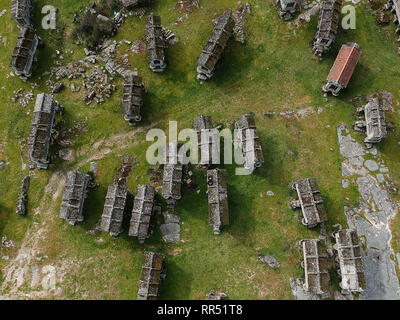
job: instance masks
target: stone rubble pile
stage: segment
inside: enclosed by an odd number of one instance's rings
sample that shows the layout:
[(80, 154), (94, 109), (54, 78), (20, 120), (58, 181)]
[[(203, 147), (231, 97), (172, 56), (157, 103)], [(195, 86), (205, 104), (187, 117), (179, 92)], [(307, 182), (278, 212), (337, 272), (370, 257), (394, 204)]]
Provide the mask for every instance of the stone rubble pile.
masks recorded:
[(26, 214), (26, 210), (27, 194), (30, 184), (30, 176), (25, 176), (22, 181), (21, 193), (20, 194), (16, 208), (16, 212), (18, 215), (25, 216)]
[(33, 101), (34, 97), (33, 90), (28, 91), (30, 92), (25, 93), (25, 89), (23, 88), (19, 88), (21, 89), (15, 90), (13, 91), (14, 97), (12, 98), (12, 102), (14, 103), (18, 103), (24, 108)]

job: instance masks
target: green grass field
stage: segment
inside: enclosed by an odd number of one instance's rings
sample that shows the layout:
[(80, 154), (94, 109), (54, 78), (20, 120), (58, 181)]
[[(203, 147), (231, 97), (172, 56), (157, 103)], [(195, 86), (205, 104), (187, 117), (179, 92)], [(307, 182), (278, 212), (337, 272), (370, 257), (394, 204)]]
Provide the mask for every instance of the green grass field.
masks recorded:
[[(196, 79), (196, 61), (213, 28), (211, 21), (229, 7), (238, 8), (238, 0), (201, 0), (201, 9), (195, 10), (181, 25), (172, 24), (183, 14), (173, 8), (177, 0), (154, 1), (154, 12), (162, 17), (162, 25), (176, 33), (180, 41), (166, 50), (168, 67), (164, 74), (154, 74), (149, 70), (145, 54), (129, 54), (132, 66), (138, 68), (148, 90), (142, 121), (131, 138), (118, 138), (117, 134), (127, 134), (132, 130), (121, 116), (122, 79), (117, 80), (119, 87), (111, 99), (98, 106), (86, 106), (78, 93), (72, 93), (68, 87), (55, 97), (65, 108), (66, 127), (71, 127), (78, 121), (87, 123), (88, 132), (73, 136), (75, 160), (67, 162), (58, 159), (49, 171), (32, 171), (27, 217), (21, 218), (14, 213), (22, 176), (29, 173), (21, 170), (19, 141), (27, 137), (29, 133), (33, 102), (25, 109), (11, 101), (13, 91), (22, 88), (29, 90), (32, 82), (40, 84), (33, 93), (47, 92), (45, 71), (52, 67), (56, 48), (63, 52), (65, 63), (84, 58), (83, 46), (75, 45), (71, 38), (73, 13), (92, 1), (42, 0), (34, 1), (34, 23), (40, 26), (42, 5), (53, 4), (58, 8), (58, 23), (64, 26), (64, 33), (37, 29), (46, 46), (40, 52), (33, 79), (26, 83), (10, 76), (9, 61), (18, 32), (17, 26), (10, 18), (10, 0), (0, 0), (0, 11), (7, 7), (7, 13), (0, 18), (0, 34), (7, 39), (6, 45), (0, 43), (0, 158), (8, 163), (0, 172), (0, 234), (16, 242), (16, 248), (2, 250), (1, 255), (9, 255), (11, 260), (0, 260), (1, 273), (0, 282), (4, 282), (7, 268), (21, 246), (34, 247), (42, 260), (31, 262), (40, 268), (50, 264), (57, 269), (57, 288), (42, 296), (34, 295), (41, 287), (32, 288), (28, 279), (20, 288), (18, 294), (32, 294), (34, 298), (79, 299), (136, 299), (144, 249), (166, 253), (167, 277), (161, 288), (161, 299), (203, 299), (210, 290), (223, 290), (232, 299), (292, 299), (288, 278), (304, 276), (300, 266), (301, 256), (295, 242), (305, 237), (318, 237), (318, 230), (309, 230), (300, 224), (300, 211), (289, 210), (288, 203), (293, 196), (288, 186), (291, 181), (305, 177), (317, 176), (329, 217), (328, 232), (336, 222), (346, 226), (343, 206), (358, 203), (357, 190), (341, 188), (341, 163), (336, 134), (336, 126), (343, 121), (349, 128), (356, 119), (351, 98), (383, 90), (390, 91), (394, 97), (394, 106), (397, 112), (400, 97), (397, 46), (394, 24), (378, 27), (373, 13), (361, 2), (357, 7), (357, 30), (341, 30), (330, 53), (320, 62), (311, 52), (310, 45), (316, 29), (317, 17), (297, 28), (278, 19), (272, 0), (249, 0), (254, 13), (246, 18), (246, 46), (232, 40), (212, 80), (201, 85)], [(168, 120), (177, 120), (179, 129), (192, 127), (194, 117), (202, 114), (211, 115), (214, 123), (230, 127), (236, 117), (249, 112), (254, 112), (265, 158), (265, 165), (251, 176), (235, 176), (235, 165), (227, 165), (231, 225), (223, 230), (221, 236), (214, 236), (208, 222), (205, 174), (195, 170), (194, 180), (199, 183), (199, 194), (184, 187), (183, 196), (176, 209), (181, 218), (181, 237), (185, 241), (175, 245), (163, 244), (158, 226), (154, 220), (154, 234), (142, 245), (125, 233), (116, 239), (106, 234), (88, 235), (87, 231), (93, 228), (101, 215), (108, 184), (112, 182), (124, 154), (134, 155), (139, 161), (128, 182), (129, 189), (135, 194), (137, 183), (149, 183), (148, 165), (144, 156), (150, 143), (145, 141), (146, 127), (168, 128)], [(53, 172), (76, 167), (86, 171), (92, 158), (108, 148), (112, 151), (96, 160), (99, 167), (99, 190), (90, 192), (84, 208), (85, 222), (73, 228), (58, 218), (61, 194), (45, 187), (50, 184), (57, 190), (57, 179), (49, 184)], [(363, 53), (349, 86), (338, 98), (329, 97), (326, 103), (320, 91), (341, 44), (350, 41), (359, 43)], [(400, 130), (394, 130), (378, 147), (389, 168), (395, 185), (400, 183)], [(145, 19), (129, 18), (116, 38), (136, 41), (145, 35)], [(315, 113), (302, 119), (289, 121), (276, 115), (272, 120), (262, 114), (266, 111), (296, 111), (310, 107)], [(278, 272), (257, 261), (259, 254), (274, 255), (282, 265)], [(400, 217), (393, 221), (393, 245), (397, 253), (400, 249)], [(400, 122), (398, 112), (386, 116), (398, 126)], [(11, 287), (4, 287), (2, 295), (13, 292)], [(352, 132), (357, 139), (362, 140), (362, 134)], [(55, 155), (60, 147), (54, 146), (51, 153)], [(267, 190), (272, 190), (275, 196), (266, 196)], [(317, 108), (322, 106), (323, 112), (318, 115)], [(27, 238), (31, 233), (36, 242)], [(30, 268), (25, 275), (29, 280)]]

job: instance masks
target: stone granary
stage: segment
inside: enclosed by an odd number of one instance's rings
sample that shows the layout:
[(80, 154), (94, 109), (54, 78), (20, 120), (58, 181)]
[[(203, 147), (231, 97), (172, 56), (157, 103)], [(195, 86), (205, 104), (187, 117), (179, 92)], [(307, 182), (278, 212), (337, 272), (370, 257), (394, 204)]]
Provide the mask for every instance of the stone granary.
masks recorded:
[(250, 114), (246, 114), (241, 116), (237, 119), (235, 123), (236, 137), (236, 146), (242, 149), (242, 152), (244, 160), (244, 167), (249, 170), (252, 170), (259, 167), (264, 163), (264, 159), (261, 146), (260, 140), (258, 136), (256, 128), (254, 115)]
[(318, 239), (306, 239), (301, 241), (303, 256), (302, 267), (304, 268), (305, 278), (304, 289), (309, 292), (312, 293), (325, 296), (329, 294), (330, 278), (329, 270), (332, 265), (331, 259), (328, 253), (324, 240)]
[(309, 228), (312, 228), (316, 226), (320, 223), (327, 221), (327, 217), (326, 212), (320, 192), (315, 178), (306, 178), (293, 182), (292, 189), (296, 191), (298, 196), (298, 200), (292, 200), (290, 204), (293, 209), (297, 208), (301, 208), (303, 216), (301, 223)]
[(123, 93), (122, 106), (122, 112), (125, 120), (132, 126), (137, 122), (141, 121), (141, 109), (143, 105), (143, 96), (145, 92), (145, 88), (141, 78), (133, 73), (130, 73), (125, 77)]
[(30, 19), (31, 5), (31, 1), (29, 0), (11, 0), (11, 19), (15, 21), (20, 28), (27, 27), (31, 25)]
[(218, 18), (211, 36), (204, 48), (198, 60), (197, 65), (197, 79), (202, 80), (206, 80), (211, 78), (214, 74), (215, 68), (223, 53), (227, 45), (229, 38), (232, 36), (235, 23), (231, 16), (232, 10), (228, 9)]
[(364, 121), (357, 121), (354, 126), (355, 130), (366, 130), (366, 137), (364, 141), (367, 147), (372, 147), (372, 144), (378, 143), (387, 136), (387, 126), (385, 118), (385, 112), (381, 103), (378, 97), (372, 97), (365, 106), (357, 109), (357, 112), (364, 115)]
[(183, 168), (182, 164), (178, 163), (174, 164), (168, 164), (168, 163), (164, 165), (163, 181), (162, 186), (162, 196), (166, 201), (169, 208), (174, 208), (177, 201), (181, 199), (182, 195), (182, 186)]
[(26, 204), (28, 195), (28, 191), (30, 184), (30, 176), (25, 176), (22, 181), (22, 184), (20, 196), (19, 196), (16, 208), (16, 213), (21, 216), (25, 216), (26, 214)]
[(218, 163), (219, 159), (219, 134), (218, 130), (213, 128), (211, 116), (206, 116), (202, 115), (194, 119), (194, 128), (197, 133), (198, 144), (199, 150), (199, 164), (206, 167), (212, 164)]
[(154, 211), (155, 207), (155, 188), (147, 185), (138, 185), (136, 194), (134, 200), (132, 213), (130, 223), (129, 236), (137, 237), (140, 243), (143, 243), (145, 239), (149, 236), (149, 229), (150, 221)]
[(52, 142), (52, 133), (55, 120), (55, 114), (57, 110), (62, 109), (57, 101), (55, 101), (52, 95), (46, 94), (38, 94), (35, 105), (32, 119), (30, 135), (28, 136), (27, 156), (29, 163), (29, 168), (33, 169), (36, 167), (40, 169), (48, 169), (49, 163), (48, 155), (50, 146)]
[(109, 185), (106, 197), (103, 211), (101, 219), (100, 230), (104, 231), (109, 232), (111, 236), (118, 236), (122, 232), (123, 222), (126, 214), (127, 206), (127, 200), (129, 192), (125, 184), (120, 184), (117, 183)]
[(144, 261), (142, 267), (141, 277), (140, 279), (137, 300), (155, 300), (159, 297), (160, 291), (160, 285), (162, 280), (166, 274), (165, 261), (165, 257), (162, 253), (144, 252)]
[(279, 17), (284, 20), (286, 21), (292, 19), (297, 11), (298, 7), (297, 0), (276, 0), (276, 5), (278, 12)]
[(121, 4), (125, 9), (130, 10), (140, 7), (149, 7), (151, 4), (151, 0), (121, 0)]
[(343, 44), (334, 63), (327, 78), (327, 84), (321, 88), (326, 93), (331, 92), (333, 96), (338, 96), (340, 90), (346, 88), (352, 76), (361, 54), (360, 46), (356, 43), (348, 43), (344, 45)]
[(15, 45), (10, 64), (10, 67), (14, 69), (16, 75), (20, 77), (24, 81), (31, 77), (31, 71), (33, 62), (39, 41), (39, 39), (34, 28), (30, 27), (22, 27), (20, 31)]
[(365, 290), (366, 284), (362, 259), (361, 254), (361, 248), (356, 230), (343, 229), (333, 234), (337, 243), (333, 246), (337, 253), (337, 257), (336, 259), (339, 265), (341, 278), (340, 286), (344, 293), (355, 292), (361, 292)]
[(147, 17), (146, 28), (147, 54), (150, 68), (153, 72), (162, 72), (166, 69), (165, 55), (164, 51), (166, 46), (163, 30), (161, 23), (161, 16), (156, 16), (152, 13)]
[(319, 56), (329, 51), (332, 43), (335, 41), (340, 21), (340, 13), (342, 4), (342, 0), (325, 0), (321, 5), (318, 25), (316, 34), (315, 35), (312, 49), (315, 54)]
[(71, 225), (76, 225), (77, 222), (82, 222), (84, 219), (83, 212), (83, 208), (84, 202), (87, 196), (87, 190), (90, 179), (90, 175), (76, 171), (69, 171), (67, 174), (61, 206), (59, 217), (66, 220)]
[[(389, 0), (385, 6), (385, 9), (389, 10), (393, 13), (394, 17), (394, 18), (393, 22), (397, 25), (396, 32), (399, 36), (400, 34), (400, 25), (399, 27), (400, 19), (400, 0)], [(400, 41), (400, 38), (397, 40)]]
[(209, 222), (213, 227), (214, 234), (216, 235), (220, 234), (221, 228), (222, 226), (229, 225), (229, 214), (226, 171), (219, 169), (212, 170), (207, 170), (207, 187), (209, 215)]

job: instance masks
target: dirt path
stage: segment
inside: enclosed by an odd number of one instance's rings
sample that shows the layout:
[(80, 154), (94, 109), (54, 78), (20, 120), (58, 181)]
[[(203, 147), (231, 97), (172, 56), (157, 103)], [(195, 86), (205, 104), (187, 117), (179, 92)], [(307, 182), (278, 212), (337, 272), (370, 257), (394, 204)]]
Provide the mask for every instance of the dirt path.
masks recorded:
[[(69, 268), (80, 263), (77, 261), (72, 261), (66, 260), (57, 262), (57, 265), (46, 265), (40, 268), (38, 266), (38, 261), (42, 260), (44, 256), (41, 250), (41, 243), (46, 240), (49, 230), (49, 225), (57, 220), (58, 215), (55, 213), (57, 200), (61, 197), (64, 188), (66, 172), (70, 169), (76, 169), (88, 162), (101, 159), (106, 155), (112, 152), (123, 150), (133, 144), (132, 139), (137, 133), (144, 132), (155, 126), (156, 122), (149, 125), (123, 134), (116, 134), (107, 139), (103, 139), (94, 143), (92, 148), (93, 152), (84, 152), (85, 157), (71, 168), (61, 169), (53, 172), (48, 183), (45, 187), (45, 197), (38, 208), (35, 210), (34, 215), (40, 215), (39, 222), (34, 222), (31, 228), (27, 231), (16, 256), (2, 271), (4, 276), (4, 280), (0, 288), (0, 299), (32, 299), (62, 297), (62, 289), (60, 285)], [(103, 144), (106, 148), (99, 149)], [(41, 290), (35, 289), (41, 285)]]

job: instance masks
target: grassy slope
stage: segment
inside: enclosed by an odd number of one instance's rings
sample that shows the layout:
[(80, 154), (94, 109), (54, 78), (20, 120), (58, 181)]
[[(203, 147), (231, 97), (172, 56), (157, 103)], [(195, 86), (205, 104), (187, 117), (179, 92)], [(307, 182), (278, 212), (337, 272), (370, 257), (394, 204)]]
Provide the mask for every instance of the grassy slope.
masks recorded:
[[(128, 185), (134, 193), (138, 183), (149, 183), (144, 154), (148, 145), (143, 132), (134, 138), (129, 148), (108, 155), (99, 161), (99, 190), (91, 193), (85, 205), (86, 222), (73, 229), (57, 219), (58, 207), (48, 224), (51, 231), (42, 247), (43, 254), (49, 255), (46, 264), (67, 260), (77, 261), (76, 267), (68, 273), (63, 285), (63, 296), (69, 298), (133, 299), (136, 295), (143, 249), (155, 249), (167, 254), (168, 276), (162, 287), (162, 299), (202, 299), (212, 289), (224, 290), (233, 299), (290, 299), (289, 277), (302, 277), (299, 253), (295, 246), (296, 241), (304, 237), (317, 236), (317, 231), (308, 230), (299, 224), (299, 212), (294, 213), (286, 206), (292, 195), (287, 187), (290, 181), (307, 176), (317, 176), (329, 215), (329, 226), (339, 222), (345, 224), (343, 205), (358, 199), (355, 190), (344, 191), (341, 187), (340, 157), (336, 137), (336, 125), (343, 121), (350, 126), (353, 121), (354, 106), (347, 101), (352, 97), (378, 90), (392, 91), (396, 102), (399, 98), (396, 46), (393, 25), (381, 29), (377, 27), (373, 16), (360, 5), (357, 15), (357, 30), (341, 31), (330, 54), (320, 63), (308, 48), (318, 23), (316, 19), (296, 30), (278, 19), (271, 1), (250, 0), (255, 14), (247, 18), (248, 42), (246, 47), (232, 41), (212, 81), (201, 85), (196, 81), (195, 62), (212, 29), (211, 20), (228, 7), (237, 8), (237, 0), (202, 0), (200, 9), (195, 11), (183, 24), (176, 26), (172, 24), (181, 14), (172, 8), (175, 0), (157, 1), (153, 11), (162, 16), (164, 26), (176, 32), (181, 42), (167, 50), (168, 68), (165, 74), (154, 74), (149, 71), (145, 55), (131, 55), (130, 60), (144, 78), (148, 93), (142, 126), (155, 122), (159, 128), (167, 128), (168, 120), (177, 120), (179, 128), (191, 127), (194, 116), (202, 114), (212, 115), (214, 124), (221, 123), (229, 127), (237, 116), (250, 111), (255, 113), (266, 161), (265, 165), (251, 177), (234, 176), (234, 166), (227, 166), (231, 224), (219, 237), (214, 237), (209, 225), (203, 173), (195, 172), (195, 178), (200, 184), (200, 195), (185, 188), (184, 196), (177, 209), (184, 223), (181, 234), (186, 243), (164, 245), (158, 231), (143, 245), (125, 235), (114, 239), (102, 233), (102, 243), (95, 237), (86, 234), (100, 217), (107, 187), (122, 159), (120, 155), (127, 153), (136, 155), (140, 164), (134, 171)], [(26, 172), (21, 172), (18, 141), (28, 135), (33, 104), (25, 110), (11, 102), (12, 90), (29, 86), (14, 78), (6, 79), (10, 54), (17, 35), (17, 26), (11, 21), (9, 11), (0, 20), (0, 34), (7, 37), (7, 46), (0, 45), (0, 83), (6, 90), (0, 90), (0, 141), (2, 148), (0, 158), (11, 163), (0, 172), (0, 234), (19, 242), (30, 225), (42, 216), (31, 214), (43, 199), (43, 191), (51, 172), (35, 172), (29, 195), (30, 214), (25, 218), (16, 217), (14, 210), (20, 180)], [(68, 89), (56, 97), (67, 108), (65, 117), (68, 127), (88, 117), (89, 132), (75, 138), (74, 148), (84, 153), (95, 142), (114, 134), (131, 131), (120, 114), (120, 90), (105, 105), (88, 108)], [(362, 46), (363, 55), (348, 89), (338, 98), (324, 102), (320, 89), (341, 43), (355, 40)], [(391, 175), (397, 185), (400, 179), (398, 141), (400, 131), (395, 131), (379, 147), (391, 170)], [(277, 118), (269, 119), (262, 115), (263, 111), (299, 110), (308, 107), (324, 107), (324, 113), (293, 122)], [(36, 23), (40, 22), (40, 4), (54, 3), (59, 9), (59, 16), (67, 26), (67, 35), (74, 10), (89, 1), (59, 1), (35, 1)], [(48, 41), (41, 53), (35, 80), (42, 86), (34, 92), (47, 91), (43, 79), (39, 81), (38, 76), (50, 66), (57, 43)], [(130, 18), (116, 39), (137, 40), (144, 36), (144, 20)], [(273, 255), (282, 263), (279, 271), (270, 270), (256, 260), (259, 253)], [(66, 40), (64, 50), (74, 50), (74, 54), (64, 54), (67, 61), (84, 57), (83, 49)], [(55, 168), (68, 167), (76, 164), (58, 161)], [(0, 9), (9, 7), (9, 0), (0, 0)], [(45, 42), (50, 36), (47, 31), (39, 30)], [(275, 197), (266, 196), (266, 190), (274, 190)], [(398, 123), (398, 116), (389, 115), (390, 120)], [(398, 219), (394, 224), (396, 234), (400, 228)]]

